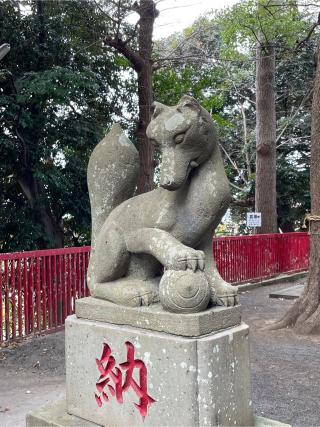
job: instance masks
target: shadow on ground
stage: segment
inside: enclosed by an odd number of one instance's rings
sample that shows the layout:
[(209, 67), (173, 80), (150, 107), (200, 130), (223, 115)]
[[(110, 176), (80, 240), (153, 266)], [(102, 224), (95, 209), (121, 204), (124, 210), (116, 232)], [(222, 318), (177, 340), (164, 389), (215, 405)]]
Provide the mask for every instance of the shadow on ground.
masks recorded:
[[(256, 414), (290, 423), (295, 427), (320, 426), (320, 337), (299, 337), (289, 330), (269, 332), (262, 329), (271, 321), (278, 319), (293, 302), (287, 300), (269, 299), (269, 293), (282, 288), (288, 288), (289, 284), (285, 283), (256, 289), (240, 295), (243, 308), (243, 320), (251, 326), (251, 361), (253, 401)], [(25, 414), (29, 411), (63, 397), (65, 393), (64, 360), (64, 333), (61, 332), (41, 337), (34, 337), (19, 345), (0, 350), (0, 376), (1, 380), (0, 397), (0, 426), (5, 427), (21, 427), (25, 425)]]

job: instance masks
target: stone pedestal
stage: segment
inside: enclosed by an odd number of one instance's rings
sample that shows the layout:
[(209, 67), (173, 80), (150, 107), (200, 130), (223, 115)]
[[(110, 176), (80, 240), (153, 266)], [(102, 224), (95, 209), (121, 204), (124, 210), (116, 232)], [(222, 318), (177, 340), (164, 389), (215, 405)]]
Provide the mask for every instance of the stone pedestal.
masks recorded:
[(135, 309), (116, 306), (110, 303), (91, 298), (86, 298), (77, 302), (76, 315), (68, 318), (66, 324), (66, 349), (67, 395), (66, 404), (55, 405), (28, 416), (26, 426), (93, 426), (97, 425), (109, 427), (138, 426), (162, 427), (167, 426), (242, 426), (267, 425), (260, 419), (259, 424), (254, 420), (251, 400), (248, 343), (249, 327), (240, 321), (240, 308), (212, 308), (202, 313), (181, 315), (164, 312), (160, 306)]
[[(116, 326), (111, 324), (85, 320), (72, 317), (66, 323), (67, 409), (69, 413), (105, 426), (166, 426), (181, 425), (185, 426), (252, 425), (252, 410), (250, 396), (250, 380), (248, 360), (248, 327), (243, 324), (224, 331), (199, 338), (186, 338), (164, 333), (151, 332), (132, 327)], [(140, 403), (140, 398), (131, 387), (122, 394), (122, 404), (109, 392), (107, 384), (104, 390), (110, 400), (106, 402), (95, 386), (100, 375), (95, 359), (101, 357), (104, 342), (109, 345), (117, 365), (127, 361), (126, 342), (132, 343), (134, 350), (134, 358), (144, 362), (147, 374), (145, 391), (154, 401), (147, 409), (147, 413), (144, 418), (135, 405)], [(96, 395), (101, 396), (102, 407), (97, 406)], [(135, 368), (135, 377), (139, 385), (139, 369)]]

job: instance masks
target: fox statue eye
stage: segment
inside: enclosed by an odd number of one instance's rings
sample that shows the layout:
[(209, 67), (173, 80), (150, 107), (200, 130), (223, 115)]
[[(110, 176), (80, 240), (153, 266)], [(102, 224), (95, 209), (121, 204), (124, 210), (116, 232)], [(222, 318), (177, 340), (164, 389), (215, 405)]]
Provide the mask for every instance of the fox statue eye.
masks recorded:
[(176, 135), (174, 138), (175, 143), (178, 144), (182, 143), (184, 139), (185, 133), (181, 133), (181, 134)]

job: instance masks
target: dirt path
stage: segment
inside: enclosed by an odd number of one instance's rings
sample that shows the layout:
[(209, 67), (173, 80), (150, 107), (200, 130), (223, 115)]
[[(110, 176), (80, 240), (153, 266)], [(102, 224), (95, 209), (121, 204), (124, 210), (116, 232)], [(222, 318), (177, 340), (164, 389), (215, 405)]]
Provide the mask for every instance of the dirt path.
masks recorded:
[(290, 284), (284, 284), (265, 287), (257, 289), (242, 295), (241, 300), (243, 307), (243, 318), (250, 326), (250, 345), (253, 401), (256, 414), (286, 422), (296, 427), (320, 426), (320, 336), (314, 337), (299, 337), (289, 330), (267, 332), (261, 329), (273, 320), (279, 319), (293, 302), (288, 300), (269, 299), (268, 294), (277, 289), (289, 288)]
[(25, 416), (27, 412), (54, 401), (58, 399), (62, 399), (65, 395), (64, 350), (64, 333), (62, 332), (40, 337), (35, 337), (26, 341), (21, 345), (4, 349), (0, 352), (0, 427), (19, 427), (25, 426)]
[[(279, 284), (258, 289), (242, 294), (243, 318), (251, 327), (251, 361), (253, 400), (256, 414), (290, 423), (295, 427), (320, 426), (320, 337), (306, 338), (296, 336), (290, 331), (265, 332), (261, 328), (268, 322), (279, 317), (290, 305), (292, 301), (269, 299), (268, 294), (276, 289), (287, 288), (289, 284), (279, 285)], [(24, 420), (27, 412), (45, 404), (63, 397), (65, 392), (64, 363), (64, 332), (31, 339), (14, 348), (0, 350), (0, 427), (21, 427), (25, 425)]]

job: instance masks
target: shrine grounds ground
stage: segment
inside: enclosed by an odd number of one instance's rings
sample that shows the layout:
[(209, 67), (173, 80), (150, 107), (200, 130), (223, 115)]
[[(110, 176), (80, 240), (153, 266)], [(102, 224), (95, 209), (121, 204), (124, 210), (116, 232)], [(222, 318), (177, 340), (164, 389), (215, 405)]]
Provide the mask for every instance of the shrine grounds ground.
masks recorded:
[[(293, 302), (288, 300), (269, 299), (269, 293), (281, 289), (288, 288), (291, 284), (285, 283), (260, 288), (242, 293), (241, 298), (244, 321), (250, 325), (250, 333), (252, 385), (253, 402), (256, 414), (286, 422), (295, 427), (320, 426), (320, 337), (299, 337), (289, 330), (269, 332), (261, 329), (272, 320), (279, 318)], [(63, 398), (65, 391), (64, 362), (64, 332), (60, 332), (53, 334), (29, 339), (20, 344), (0, 349), (0, 427), (24, 427), (26, 413), (50, 402)]]

